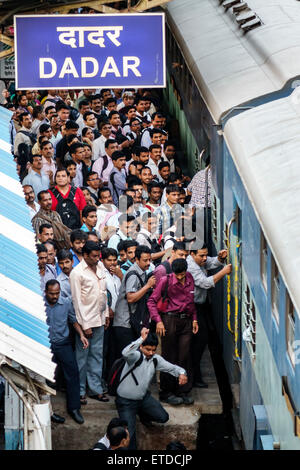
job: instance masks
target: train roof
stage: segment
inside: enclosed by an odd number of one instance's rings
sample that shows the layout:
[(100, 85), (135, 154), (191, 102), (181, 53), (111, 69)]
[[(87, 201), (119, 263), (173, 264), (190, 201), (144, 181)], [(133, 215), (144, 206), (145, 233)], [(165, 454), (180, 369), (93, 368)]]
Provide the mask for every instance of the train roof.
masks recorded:
[[(296, 0), (247, 0), (250, 21), (239, 25), (237, 21), (237, 13), (233, 13), (233, 8), (239, 8), (239, 4), (246, 3), (241, 1), (226, 10), (223, 5), (231, 0), (225, 0), (220, 4), (220, 0), (173, 0), (166, 8), (168, 22), (182, 51), (188, 66), (215, 122), (219, 123), (222, 116), (232, 108), (250, 102), (256, 98), (264, 96), (282, 89), (291, 80), (300, 76), (300, 3)], [(262, 24), (257, 27), (245, 33), (242, 27), (251, 27), (251, 22), (260, 20)], [(247, 14), (247, 10), (242, 10), (238, 15)], [(251, 11), (255, 16), (257, 20), (251, 20)]]
[(300, 140), (300, 88), (297, 88), (291, 96), (255, 108), (235, 116), (226, 123), (224, 130), (224, 137), (261, 226), (298, 314), (300, 314), (300, 252), (299, 248), (300, 232), (300, 160), (299, 156)]

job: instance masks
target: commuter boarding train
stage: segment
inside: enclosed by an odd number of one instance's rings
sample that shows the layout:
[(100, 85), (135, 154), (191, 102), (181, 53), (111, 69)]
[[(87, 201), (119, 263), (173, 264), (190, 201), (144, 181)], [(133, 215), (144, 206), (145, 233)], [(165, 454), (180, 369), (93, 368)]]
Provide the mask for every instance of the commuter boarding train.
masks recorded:
[(191, 174), (199, 169), (199, 154), (204, 147), (210, 156), (212, 175), (212, 196), (211, 225), (213, 245), (216, 251), (227, 246), (233, 269), (229, 278), (215, 287), (213, 294), (214, 321), (223, 347), (224, 360), (236, 405), (239, 410), (239, 424), (246, 449), (300, 449), (300, 184), (300, 92), (300, 8), (298, 0), (174, 0), (166, 6), (168, 73), (166, 98), (179, 123), (182, 144), (188, 156), (187, 165)]

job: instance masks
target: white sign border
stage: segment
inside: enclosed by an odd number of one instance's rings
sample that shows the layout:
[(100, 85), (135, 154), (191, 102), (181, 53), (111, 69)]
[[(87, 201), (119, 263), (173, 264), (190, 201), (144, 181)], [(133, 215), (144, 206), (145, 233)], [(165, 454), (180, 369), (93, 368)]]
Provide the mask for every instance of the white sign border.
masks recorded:
[[(141, 86), (140, 84), (128, 85), (120, 84), (106, 85), (102, 87), (98, 85), (98, 88), (150, 88), (166, 88), (166, 27), (165, 12), (159, 13), (133, 13), (99, 14), (93, 14), (92, 16), (100, 17), (129, 16), (133, 17), (134, 16), (140, 17), (141, 16), (160, 16), (162, 21), (162, 32), (163, 46), (162, 50), (163, 54), (163, 85), (145, 85)], [(91, 14), (85, 14), (83, 15), (79, 14), (61, 15), (54, 14), (50, 15), (14, 15), (14, 45), (15, 53), (15, 90), (25, 90), (18, 87), (18, 74), (17, 41), (17, 34), (16, 19), (18, 18), (57, 17), (55, 18), (70, 17), (91, 17)], [(81, 89), (77, 86), (71, 87), (53, 87), (39, 87), (38, 90), (57, 89)], [(84, 89), (95, 89), (95, 85), (89, 87), (89, 86), (84, 85)], [(36, 88), (26, 88), (26, 90), (35, 90)]]

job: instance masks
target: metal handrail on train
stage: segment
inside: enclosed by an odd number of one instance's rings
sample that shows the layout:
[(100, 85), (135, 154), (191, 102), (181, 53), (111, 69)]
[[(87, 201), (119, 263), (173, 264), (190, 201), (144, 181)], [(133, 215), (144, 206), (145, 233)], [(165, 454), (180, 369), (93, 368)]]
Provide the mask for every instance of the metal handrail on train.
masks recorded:
[[(227, 326), (229, 331), (233, 334), (234, 332), (231, 327), (230, 319), (231, 315), (231, 282), (230, 273), (227, 277)], [(228, 224), (227, 231), (227, 264), (230, 264), (230, 231), (233, 223), (236, 219), (236, 217), (235, 212), (233, 216), (231, 219)]]
[(239, 274), (238, 276), (239, 264), (238, 255), (241, 242), (236, 243), (235, 256), (235, 265), (234, 286), (234, 293), (235, 307), (234, 312), (235, 310), (234, 319), (234, 355), (236, 360), (241, 361), (239, 354), (238, 347), (238, 323), (239, 305), (238, 292)]

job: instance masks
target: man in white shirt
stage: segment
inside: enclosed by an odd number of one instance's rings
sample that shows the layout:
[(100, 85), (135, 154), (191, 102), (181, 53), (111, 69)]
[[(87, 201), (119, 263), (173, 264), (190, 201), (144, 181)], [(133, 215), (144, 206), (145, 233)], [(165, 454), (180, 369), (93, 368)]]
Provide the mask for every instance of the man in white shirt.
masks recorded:
[(79, 126), (79, 128), (78, 133), (81, 134), (82, 130), (85, 126), (83, 117), (86, 112), (90, 110), (90, 102), (84, 99), (79, 104), (79, 109), (80, 115), (76, 121), (76, 122)]
[(99, 124), (99, 130), (101, 134), (100, 137), (97, 138), (93, 141), (92, 146), (92, 160), (94, 161), (105, 154), (105, 143), (109, 137), (113, 138), (113, 136), (111, 136), (111, 132), (112, 126), (109, 122), (104, 121)]
[(113, 162), (111, 157), (114, 152), (118, 150), (119, 146), (116, 140), (108, 138), (105, 143), (105, 151), (103, 155), (97, 159), (93, 165), (92, 170), (97, 172), (99, 178), (104, 182), (108, 183), (110, 174), (114, 168)]
[(161, 146), (157, 144), (154, 144), (149, 147), (149, 153), (150, 151), (149, 157), (149, 161), (147, 165), (151, 170), (153, 176), (158, 178), (159, 180), (159, 172), (158, 165), (161, 160), (161, 155), (162, 153)]
[(98, 198), (100, 205), (97, 209), (97, 221), (96, 230), (100, 232), (106, 225), (110, 225), (110, 220), (113, 216), (119, 212), (117, 207), (113, 204), (111, 192), (108, 187), (104, 187), (99, 190)]
[(40, 205), (35, 201), (35, 194), (32, 186), (27, 184), (23, 186), (24, 196), (25, 194), (25, 200), (28, 207), (30, 216), (30, 220), (34, 217), (39, 210), (40, 209)]
[(83, 349), (76, 337), (76, 356), (80, 378), (80, 396), (83, 401), (86, 397), (86, 382), (88, 383), (89, 393), (90, 397), (102, 402), (110, 401), (103, 392), (101, 379), (102, 375), (104, 328), (109, 327), (109, 310), (107, 301), (106, 284), (103, 264), (99, 262), (100, 252), (100, 248), (98, 244), (91, 241), (87, 241), (82, 250), (83, 256), (83, 260), (71, 271), (70, 278), (71, 291), (77, 320), (89, 341), (89, 345), (87, 349)]

